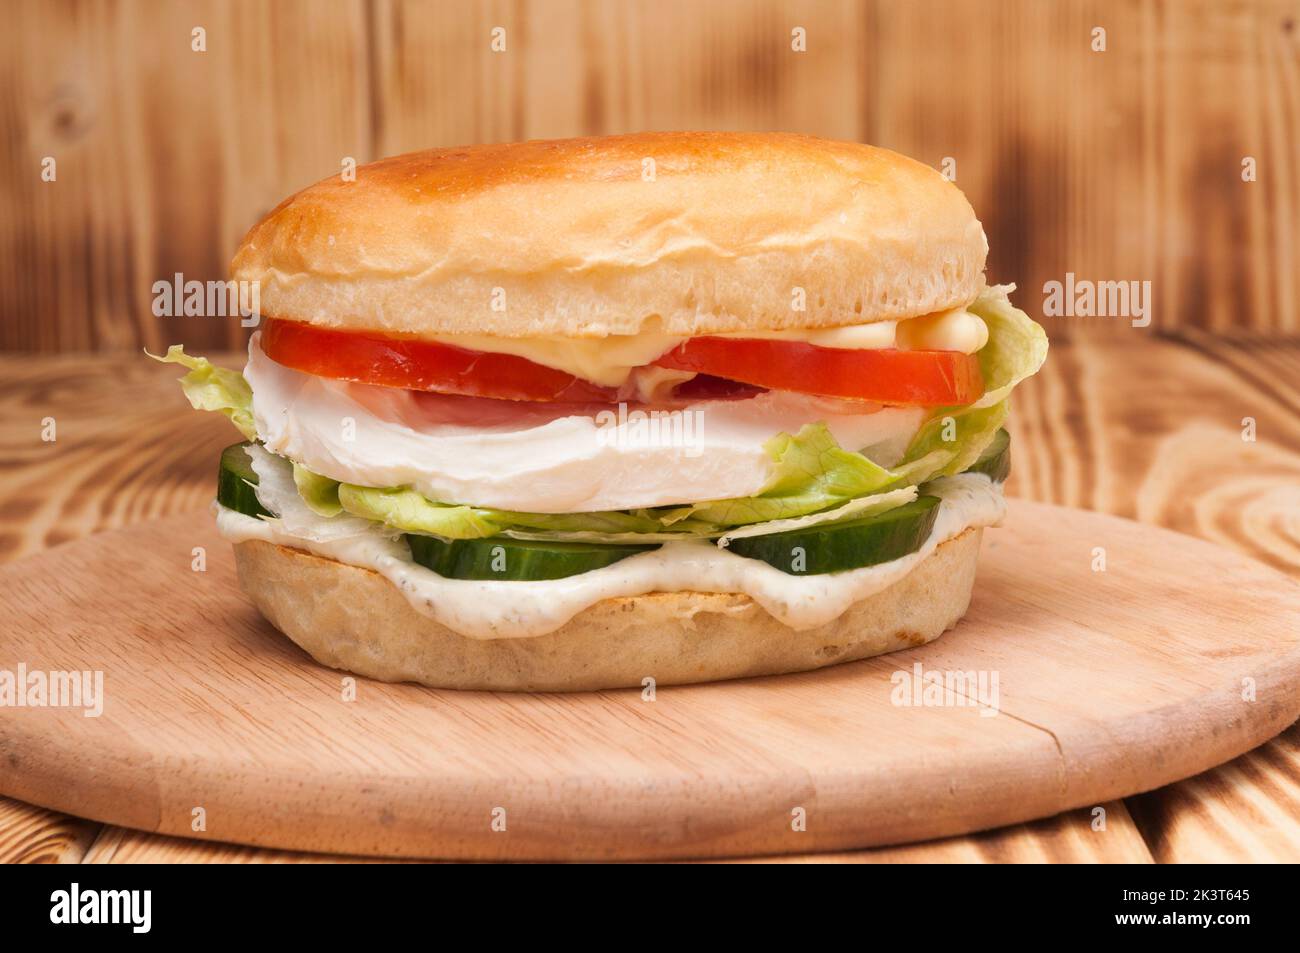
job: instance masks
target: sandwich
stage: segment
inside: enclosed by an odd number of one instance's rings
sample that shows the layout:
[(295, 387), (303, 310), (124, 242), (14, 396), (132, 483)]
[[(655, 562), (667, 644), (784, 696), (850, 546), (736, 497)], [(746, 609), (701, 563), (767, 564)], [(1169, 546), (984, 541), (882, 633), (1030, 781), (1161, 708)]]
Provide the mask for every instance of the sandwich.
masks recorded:
[(225, 413), (245, 438), (221, 453), (214, 513), (220, 534), (232, 543), (240, 586), (268, 621), (322, 664), (372, 678), (456, 689), (562, 691), (673, 684), (804, 671), (927, 643), (958, 623), (969, 606), (982, 532), (1002, 519), (1011, 445), (1005, 425), (1011, 391), (1045, 360), (1045, 333), (985, 278), (986, 236), (959, 188), (929, 167), (884, 149), (787, 134), (658, 133), (429, 150), (382, 160), (315, 184), (286, 200), (247, 233), (232, 262), (232, 279), (258, 288), (259, 315), (242, 374), (172, 347), (162, 360), (184, 365), (183, 390), (194, 408)]

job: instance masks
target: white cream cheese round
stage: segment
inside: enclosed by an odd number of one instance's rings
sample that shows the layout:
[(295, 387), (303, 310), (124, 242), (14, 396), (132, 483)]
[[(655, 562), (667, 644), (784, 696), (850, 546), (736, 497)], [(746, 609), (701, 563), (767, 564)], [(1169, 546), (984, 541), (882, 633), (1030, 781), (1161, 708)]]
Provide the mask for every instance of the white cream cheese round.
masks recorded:
[(747, 399), (706, 401), (672, 409), (656, 421), (636, 417), (637, 407), (615, 410), (460, 397), (329, 380), (290, 369), (266, 357), (255, 334), (244, 374), (253, 391), (253, 410), (258, 434), (268, 449), (331, 479), (367, 486), (410, 486), (435, 501), (541, 513), (619, 510), (751, 496), (767, 483), (772, 462), (762, 445), (779, 432), (797, 433), (806, 423), (825, 421), (841, 447), (864, 452), (883, 467), (895, 465), (926, 416), (922, 408), (897, 408), (782, 392), (768, 392)]
[(465, 637), (480, 639), (535, 637), (555, 630), (600, 600), (659, 592), (717, 592), (746, 594), (777, 620), (799, 631), (833, 621), (856, 602), (877, 593), (906, 576), (940, 544), (970, 528), (1000, 523), (1006, 509), (1000, 486), (981, 474), (963, 474), (927, 484), (926, 492), (943, 499), (931, 535), (917, 552), (887, 563), (838, 573), (801, 576), (784, 573), (762, 562), (733, 554), (707, 541), (671, 543), (604, 568), (562, 579), (536, 582), (457, 580), (445, 578), (413, 562), (407, 544), (376, 525), (349, 517), (319, 518), (288, 492), (279, 496), (295, 511), (278, 520), (257, 520), (214, 503), (220, 535), (233, 542), (257, 539), (299, 549), (377, 572), (398, 587), (415, 609)]

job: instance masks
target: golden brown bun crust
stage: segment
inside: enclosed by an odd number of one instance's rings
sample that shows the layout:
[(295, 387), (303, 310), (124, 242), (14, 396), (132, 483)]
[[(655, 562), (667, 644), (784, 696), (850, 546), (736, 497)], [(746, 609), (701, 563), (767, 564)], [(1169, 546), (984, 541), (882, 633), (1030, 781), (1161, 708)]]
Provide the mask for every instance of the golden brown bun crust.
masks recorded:
[(550, 634), (529, 638), (480, 640), (463, 637), (413, 609), (396, 587), (374, 572), (261, 541), (243, 541), (234, 546), (240, 583), (266, 618), (321, 663), (384, 681), (412, 681), (439, 688), (515, 691), (570, 691), (641, 686), (644, 678), (653, 677), (659, 686), (810, 670), (930, 642), (958, 622), (969, 605), (982, 531), (969, 530), (940, 546), (905, 577), (874, 596), (863, 599), (830, 623), (803, 632), (790, 629), (741, 594), (663, 593), (601, 601)]
[[(752, 329), (835, 326), (909, 317), (970, 303), (981, 285), (986, 253), (984, 233), (963, 193), (933, 169), (885, 149), (788, 134), (650, 133), (432, 150), (390, 158), (358, 168), (352, 183), (334, 175), (288, 199), (248, 233), (232, 264), (235, 279), (259, 281), (262, 314), (332, 327), (421, 335), (475, 333), (513, 337), (630, 334), (653, 327), (681, 335)], [(803, 289), (807, 310), (794, 309), (795, 288)]]

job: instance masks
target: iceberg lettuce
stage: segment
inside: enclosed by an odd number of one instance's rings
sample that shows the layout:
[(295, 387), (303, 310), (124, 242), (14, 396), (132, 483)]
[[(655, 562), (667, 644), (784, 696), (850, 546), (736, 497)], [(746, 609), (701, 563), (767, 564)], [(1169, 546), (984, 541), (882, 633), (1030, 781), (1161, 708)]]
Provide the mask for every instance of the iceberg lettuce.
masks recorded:
[(1000, 285), (984, 289), (968, 309), (983, 319), (989, 330), (988, 343), (977, 353), (986, 390), (979, 400), (969, 405), (936, 410), (914, 437), (896, 471), (908, 482), (921, 483), (938, 476), (960, 473), (975, 462), (1005, 421), (1009, 410), (1008, 396), (1018, 384), (1038, 371), (1047, 356), (1048, 340), (1042, 328), (1009, 302), (1008, 295), (1015, 285)]
[(315, 473), (296, 463), (292, 463), (292, 472), (295, 488), (303, 501), (317, 516), (332, 517), (340, 514), (343, 510), (339, 492), (340, 486), (339, 482)]
[[(559, 514), (544, 514), (498, 510), (485, 507), (438, 503), (409, 488), (372, 488), (341, 483), (337, 490), (337, 497), (345, 511), (353, 515), (381, 521), (394, 528), (456, 539), (480, 538), (506, 532), (516, 538), (569, 538), (613, 542), (630, 536), (646, 542), (644, 536), (665, 530), (664, 524), (648, 511), (617, 511)], [(672, 538), (713, 534), (717, 528), (694, 521), (686, 521), (673, 528)]]
[[(341, 521), (363, 519), (392, 532), (424, 533), (451, 539), (472, 539), (502, 534), (521, 539), (559, 539), (600, 542), (654, 542), (690, 538), (728, 539), (775, 532), (879, 512), (915, 499), (917, 486), (937, 477), (956, 474), (970, 467), (992, 440), (1008, 414), (1008, 396), (1017, 384), (1037, 371), (1046, 357), (1047, 340), (1042, 328), (1008, 301), (1009, 285), (985, 288), (969, 309), (987, 323), (990, 338), (978, 356), (986, 393), (973, 404), (936, 409), (922, 425), (897, 464), (886, 469), (860, 453), (840, 447), (825, 423), (807, 423), (797, 434), (779, 433), (764, 445), (773, 465), (764, 488), (755, 496), (630, 511), (559, 514), (525, 513), (430, 500), (409, 487), (368, 487), (342, 483), (312, 472), (296, 463), (279, 485), (296, 489), (296, 495), (314, 516)], [(256, 440), (249, 385), (238, 372), (218, 368), (174, 345), (161, 360), (190, 368), (180, 384), (193, 407), (225, 413), (247, 439)]]
[(1007, 397), (1017, 384), (1037, 371), (1046, 357), (1047, 337), (1041, 328), (1006, 298), (1013, 285), (987, 287), (969, 308), (988, 324), (989, 340), (978, 356), (985, 385), (985, 395), (970, 405), (942, 408), (933, 412), (914, 437), (900, 462), (886, 470), (860, 454), (841, 449), (824, 423), (805, 425), (797, 435), (781, 434), (764, 445), (775, 464), (768, 484), (754, 497), (709, 502), (666, 510), (665, 525), (687, 516), (726, 528), (800, 517), (899, 488), (918, 485), (934, 478), (962, 472), (976, 461), (1006, 420), (1009, 408)]
[(1048, 340), (1043, 328), (1010, 303), (1008, 294), (1015, 289), (1015, 284), (986, 287), (968, 310), (982, 318), (989, 329), (989, 341), (977, 354), (985, 384), (985, 394), (967, 409), (972, 411), (987, 408), (1005, 401), (1015, 386), (1038, 371), (1044, 362), (1048, 349)]
[(257, 434), (252, 412), (252, 393), (250, 387), (240, 372), (214, 366), (204, 358), (185, 355), (182, 345), (172, 345), (163, 357), (144, 352), (153, 359), (163, 363), (178, 363), (190, 370), (180, 381), (182, 390), (194, 409), (224, 413), (247, 440), (257, 440)]
[(903, 505), (916, 499), (919, 494), (917, 487), (907, 487), (894, 490), (856, 498), (832, 509), (796, 518), (774, 520), (730, 529), (718, 538), (717, 544), (725, 548), (732, 539), (752, 537), (808, 528), (820, 524), (868, 517)]
[(762, 491), (753, 497), (722, 500), (662, 510), (662, 520), (667, 527), (688, 518), (722, 527), (744, 525), (807, 515), (881, 490), (897, 481), (896, 475), (860, 454), (842, 449), (825, 423), (806, 424), (797, 435), (779, 434), (763, 446), (773, 461), (772, 475)]

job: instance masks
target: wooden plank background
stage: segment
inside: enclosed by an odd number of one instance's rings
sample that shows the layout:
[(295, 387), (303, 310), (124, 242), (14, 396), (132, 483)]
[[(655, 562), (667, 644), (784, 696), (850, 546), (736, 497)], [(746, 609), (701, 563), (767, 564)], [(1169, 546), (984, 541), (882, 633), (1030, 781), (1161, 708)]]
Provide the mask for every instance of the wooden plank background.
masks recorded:
[[(177, 272), (200, 280), (221, 277), (243, 231), (287, 193), (340, 170), (340, 163), (436, 145), (671, 128), (780, 129), (875, 142), (937, 165), (948, 155), (990, 236), (990, 277), (1020, 282), (1022, 303), (1036, 311), (1044, 281), (1064, 277), (1153, 281), (1154, 330), (1249, 331), (1272, 335), (1300, 334), (1300, 0), (918, 0), (698, 0), (414, 2), (399, 0), (180, 0), (8, 0), (0, 58), (0, 351), (119, 352), (181, 341), (198, 348), (238, 346), (245, 332), (233, 320), (153, 317), (150, 285)], [(1122, 319), (1045, 319), (1057, 336), (1084, 322), (1129, 331)], [(1247, 155), (1257, 162), (1258, 181), (1243, 183), (1241, 163)], [(191, 29), (206, 29), (207, 52), (191, 51)], [(506, 52), (491, 52), (491, 30), (506, 29)], [(790, 50), (794, 27), (806, 29), (807, 52)], [(57, 181), (40, 180), (45, 156), (57, 160)], [(1106, 52), (1091, 50), (1093, 27), (1106, 29)]]
[[(1104, 510), (1216, 540), (1300, 577), (1300, 304), (1300, 0), (672, 0), (420, 2), (385, 0), (5, 0), (0, 45), (0, 352), (110, 352), (103, 359), (0, 357), (0, 557), (10, 560), (88, 533), (202, 505), (212, 494), (212, 454), (231, 439), (225, 422), (186, 412), (169, 373), (134, 354), (139, 345), (235, 348), (245, 334), (233, 321), (152, 317), (150, 284), (177, 271), (199, 280), (222, 276), (243, 231), (285, 195), (356, 160), (435, 145), (670, 128), (782, 129), (879, 143), (937, 166), (946, 155), (990, 234), (990, 277), (1021, 282), (1017, 301), (1035, 312), (1047, 279), (1152, 280), (1156, 320), (1145, 334), (1118, 320), (1043, 319), (1055, 341), (1051, 360), (1016, 401), (1014, 495)], [(1256, 751), (1192, 780), (1108, 807), (1115, 834), (1099, 841), (1080, 812), (1012, 829), (852, 859), (1290, 860), (1300, 857), (1300, 725)], [(0, 859), (98, 860), (226, 857), (219, 849), (109, 828), (0, 799)], [(42, 416), (60, 420), (59, 454), (35, 439)], [(1241, 441), (1240, 419), (1258, 419), (1259, 443)], [(507, 28), (507, 52), (490, 52), (492, 27)], [(807, 29), (807, 53), (789, 50), (792, 27)], [(40, 181), (42, 157), (58, 159), (57, 182)], [(190, 51), (192, 27), (207, 29), (207, 53)], [(1258, 182), (1241, 182), (1242, 157), (1257, 159)], [(1107, 29), (1107, 52), (1090, 51), (1091, 29)], [(286, 859), (234, 847), (229, 856)]]

